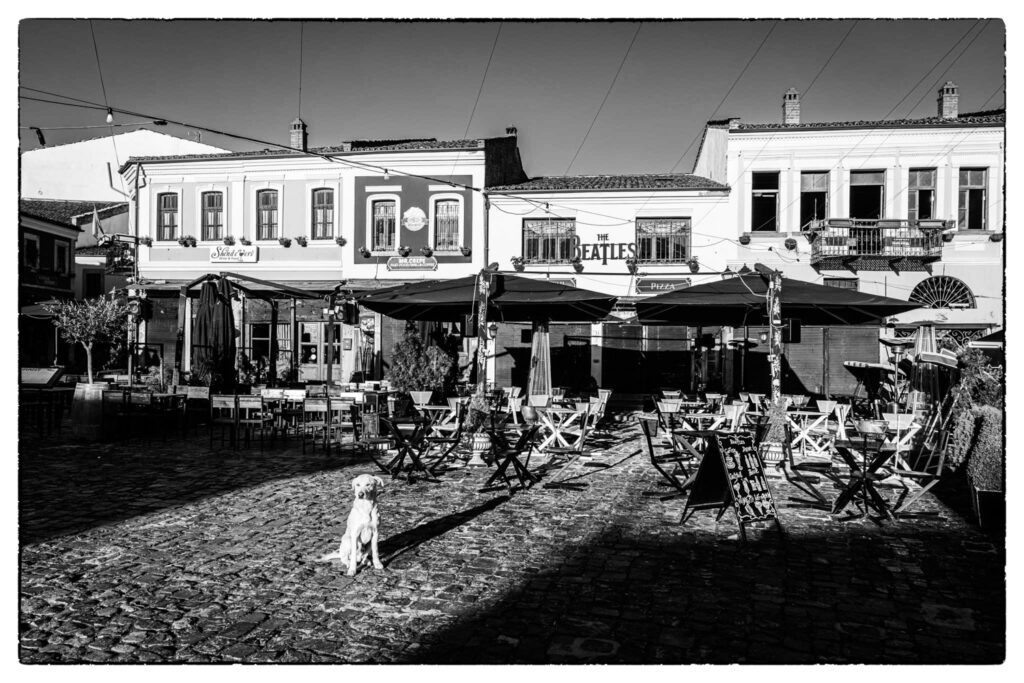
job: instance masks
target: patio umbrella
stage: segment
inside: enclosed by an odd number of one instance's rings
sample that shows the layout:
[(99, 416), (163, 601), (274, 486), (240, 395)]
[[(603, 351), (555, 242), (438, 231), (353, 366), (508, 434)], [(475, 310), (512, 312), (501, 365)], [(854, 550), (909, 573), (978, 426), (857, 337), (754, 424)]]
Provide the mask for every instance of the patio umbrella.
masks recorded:
[(212, 331), (212, 317), (217, 295), (217, 289), (215, 283), (207, 281), (202, 284), (195, 315), (192, 338), (192, 365), (197, 376), (209, 383), (209, 379), (212, 369), (212, 361), (213, 357), (211, 341)]
[[(536, 320), (550, 320), (566, 322), (598, 321), (607, 316), (617, 297), (544, 280), (499, 273), (494, 276), (487, 314), (487, 320), (499, 322), (530, 322)], [(360, 305), (393, 318), (408, 320), (457, 321), (473, 313), (477, 276), (473, 275), (451, 280), (431, 280), (396, 286), (367, 293), (358, 298)]]
[(220, 380), (223, 392), (233, 390), (235, 383), (236, 348), (234, 318), (232, 307), (232, 301), (233, 289), (230, 281), (224, 277), (217, 282), (215, 302), (212, 309), (210, 342), (213, 367)]
[[(763, 325), (769, 323), (766, 303), (767, 283), (759, 274), (744, 274), (722, 280), (674, 290), (636, 302), (639, 321), (645, 324), (729, 325), (735, 327), (746, 325)], [(875, 322), (882, 318), (918, 308), (919, 304), (883, 296), (825, 286), (783, 277), (780, 290), (782, 317), (799, 319), (803, 325), (851, 325)]]

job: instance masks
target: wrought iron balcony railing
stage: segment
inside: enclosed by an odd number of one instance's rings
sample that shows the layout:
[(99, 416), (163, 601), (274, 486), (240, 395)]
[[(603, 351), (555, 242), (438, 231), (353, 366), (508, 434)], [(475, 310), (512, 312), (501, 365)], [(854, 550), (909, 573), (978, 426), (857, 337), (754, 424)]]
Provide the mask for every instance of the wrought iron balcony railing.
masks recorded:
[(843, 268), (855, 266), (865, 270), (890, 268), (897, 264), (905, 270), (923, 269), (924, 265), (941, 259), (943, 242), (942, 235), (943, 230), (953, 227), (953, 221), (935, 220), (922, 220), (918, 221), (887, 219), (866, 220), (843, 218), (830, 218), (812, 224), (806, 234), (811, 241), (811, 264), (826, 268)]

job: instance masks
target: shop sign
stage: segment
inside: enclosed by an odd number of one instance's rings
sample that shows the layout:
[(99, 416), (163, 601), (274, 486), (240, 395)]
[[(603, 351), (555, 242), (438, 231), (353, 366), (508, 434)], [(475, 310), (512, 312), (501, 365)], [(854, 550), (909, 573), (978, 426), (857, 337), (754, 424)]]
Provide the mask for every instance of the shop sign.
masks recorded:
[(416, 232), (425, 227), (427, 223), (427, 217), (425, 213), (422, 209), (415, 207), (410, 207), (403, 215), (402, 224), (408, 231)]
[(436, 258), (432, 256), (428, 257), (420, 256), (410, 257), (391, 257), (387, 260), (386, 265), (387, 269), (391, 271), (433, 271), (437, 269), (438, 263)]
[(212, 263), (254, 263), (258, 261), (258, 247), (249, 245), (222, 245), (218, 246), (210, 247), (209, 260)]
[(574, 257), (584, 261), (591, 261), (600, 260), (603, 265), (607, 265), (609, 259), (614, 260), (623, 260), (636, 257), (636, 243), (611, 242), (602, 240), (595, 243), (581, 243), (578, 237), (574, 237)]
[(677, 279), (641, 278), (636, 281), (636, 289), (637, 293), (661, 293), (667, 291), (672, 291), (676, 289), (690, 287), (691, 281), (689, 278)]

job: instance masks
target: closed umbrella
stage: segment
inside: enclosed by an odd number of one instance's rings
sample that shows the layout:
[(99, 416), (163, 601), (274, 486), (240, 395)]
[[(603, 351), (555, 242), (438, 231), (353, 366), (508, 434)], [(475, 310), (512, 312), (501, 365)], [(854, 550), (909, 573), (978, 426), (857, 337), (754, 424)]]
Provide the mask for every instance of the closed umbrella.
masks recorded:
[(193, 374), (209, 386), (213, 367), (213, 357), (211, 340), (212, 332), (213, 314), (217, 296), (217, 289), (214, 282), (203, 282), (201, 289), (195, 315), (192, 338), (192, 360)]
[(210, 342), (214, 370), (217, 374), (223, 391), (233, 391), (235, 384), (235, 359), (236, 351), (234, 317), (232, 309), (232, 301), (233, 289), (230, 281), (222, 277), (217, 283), (215, 303), (212, 309), (211, 336)]

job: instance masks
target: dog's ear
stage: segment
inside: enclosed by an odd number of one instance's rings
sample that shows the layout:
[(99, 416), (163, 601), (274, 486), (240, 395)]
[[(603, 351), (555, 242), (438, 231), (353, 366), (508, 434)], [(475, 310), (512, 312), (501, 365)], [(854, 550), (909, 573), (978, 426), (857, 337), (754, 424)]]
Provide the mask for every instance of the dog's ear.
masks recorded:
[(378, 476), (374, 476), (374, 480), (376, 481), (377, 488), (380, 492), (384, 490), (384, 484), (383, 480), (379, 477)]
[(357, 487), (358, 477), (356, 477), (351, 480), (351, 487), (353, 491), (354, 492), (355, 492)]

